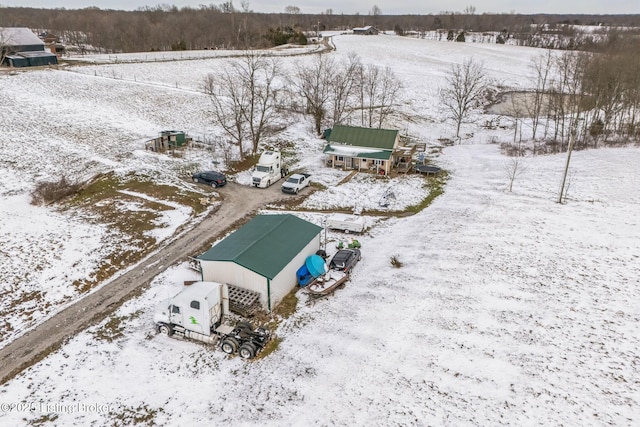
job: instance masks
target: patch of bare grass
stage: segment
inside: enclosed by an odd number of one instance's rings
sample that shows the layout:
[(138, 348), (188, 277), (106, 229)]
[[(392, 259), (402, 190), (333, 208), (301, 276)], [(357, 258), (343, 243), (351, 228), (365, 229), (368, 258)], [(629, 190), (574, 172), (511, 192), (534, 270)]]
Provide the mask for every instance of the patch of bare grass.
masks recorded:
[[(163, 184), (158, 184), (147, 178), (132, 174), (122, 177), (112, 174), (106, 174), (97, 178), (80, 190), (62, 208), (77, 208), (92, 222), (108, 225), (108, 235), (105, 239), (109, 242), (110, 253), (104, 257), (97, 268), (87, 277), (74, 281), (73, 286), (81, 293), (87, 292), (117, 272), (140, 261), (156, 247), (157, 241), (150, 232), (156, 228), (156, 224), (163, 212), (173, 208), (161, 202), (166, 201), (190, 207), (196, 215), (207, 208), (200, 201), (203, 195), (198, 192)], [(124, 190), (141, 194), (149, 198), (123, 193)]]
[(31, 194), (31, 203), (34, 205), (47, 205), (51, 204), (78, 193), (82, 187), (83, 183), (72, 181), (65, 176), (62, 176), (58, 181), (46, 181), (38, 183)]

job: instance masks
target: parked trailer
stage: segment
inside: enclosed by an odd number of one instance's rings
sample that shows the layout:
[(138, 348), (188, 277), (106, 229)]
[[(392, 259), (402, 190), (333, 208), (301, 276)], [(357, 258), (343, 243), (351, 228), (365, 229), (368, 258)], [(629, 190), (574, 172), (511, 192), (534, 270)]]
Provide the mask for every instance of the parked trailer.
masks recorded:
[(255, 328), (249, 322), (243, 321), (238, 322), (234, 325), (223, 324), (223, 320), (229, 313), (229, 290), (227, 285), (211, 282), (195, 282), (173, 297), (164, 301), (157, 306), (154, 315), (154, 321), (159, 332), (169, 336), (177, 336), (195, 340), (219, 347), (226, 353), (231, 354), (238, 353), (242, 358), (249, 359), (254, 357), (264, 348), (271, 335), (262, 327)]
[(352, 214), (334, 213), (327, 218), (327, 228), (332, 229), (341, 230), (347, 232), (361, 233), (365, 230), (366, 226), (366, 222), (364, 217), (357, 215)]

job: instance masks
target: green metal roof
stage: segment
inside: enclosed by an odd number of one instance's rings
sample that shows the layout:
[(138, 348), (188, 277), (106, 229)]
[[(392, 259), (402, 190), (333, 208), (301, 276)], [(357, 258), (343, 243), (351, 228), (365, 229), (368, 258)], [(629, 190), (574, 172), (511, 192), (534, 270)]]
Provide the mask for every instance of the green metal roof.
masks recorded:
[(271, 280), (313, 239), (321, 232), (322, 228), (290, 214), (283, 215), (259, 215), (221, 241), (206, 252), (197, 258), (206, 261), (229, 261), (234, 262)]
[(395, 141), (398, 134), (398, 130), (379, 129), (355, 127), (340, 125), (335, 125), (326, 139), (330, 143), (334, 143), (354, 146), (374, 148), (390, 150), (394, 148)]

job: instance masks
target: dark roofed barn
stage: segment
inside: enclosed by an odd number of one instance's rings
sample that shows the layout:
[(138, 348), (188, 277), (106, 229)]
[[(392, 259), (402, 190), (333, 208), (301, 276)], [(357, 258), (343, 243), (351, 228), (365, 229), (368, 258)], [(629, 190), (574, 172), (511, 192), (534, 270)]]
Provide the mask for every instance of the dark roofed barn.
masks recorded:
[(58, 63), (56, 55), (46, 51), (44, 42), (37, 37), (32, 31), (26, 28), (0, 27), (0, 56), (3, 60), (3, 64), (13, 67), (22, 67), (35, 66), (54, 65)]

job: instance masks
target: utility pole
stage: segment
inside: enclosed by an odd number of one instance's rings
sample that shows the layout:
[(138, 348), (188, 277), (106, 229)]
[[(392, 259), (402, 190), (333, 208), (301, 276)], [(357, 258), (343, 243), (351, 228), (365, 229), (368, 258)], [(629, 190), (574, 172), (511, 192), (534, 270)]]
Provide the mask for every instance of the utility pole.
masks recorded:
[(324, 250), (326, 253), (327, 243), (327, 222), (328, 218), (326, 215), (323, 220), (324, 234)]

